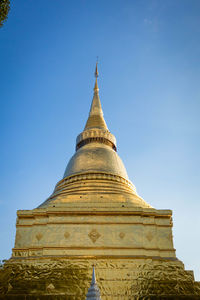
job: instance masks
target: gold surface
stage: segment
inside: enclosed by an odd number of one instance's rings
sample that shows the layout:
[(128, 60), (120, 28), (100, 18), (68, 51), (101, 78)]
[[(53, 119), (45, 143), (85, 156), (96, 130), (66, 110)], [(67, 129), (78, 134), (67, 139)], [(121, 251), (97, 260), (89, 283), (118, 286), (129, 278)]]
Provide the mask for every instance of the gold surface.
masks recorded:
[(103, 113), (99, 96), (99, 90), (97, 82), (97, 77), (95, 81), (94, 93), (92, 102), (88, 119), (85, 126), (85, 130), (92, 128), (99, 128), (108, 130), (106, 123), (103, 117)]
[(76, 152), (69, 162), (66, 169), (64, 177), (68, 177), (77, 173), (91, 172), (104, 172), (117, 175), (128, 179), (128, 176), (125, 168), (121, 160), (116, 152), (110, 147), (106, 145), (98, 143), (93, 142), (82, 147)]
[(102, 205), (89, 208), (85, 202), (79, 202), (75, 207), (73, 202), (64, 207), (52, 207), (40, 208), (28, 211), (18, 211), (18, 217), (16, 226), (17, 230), (16, 237), (15, 246), (13, 250), (13, 257), (30, 257), (35, 256), (42, 257), (77, 256), (86, 256), (88, 255), (98, 257), (106, 256), (113, 257), (137, 257), (141, 256), (146, 257), (175, 258), (175, 250), (173, 246), (172, 235), (172, 228), (171, 211), (166, 210), (156, 210), (152, 208), (144, 208), (136, 209), (132, 206), (123, 207), (120, 203), (107, 203), (109, 207), (103, 207)]
[(108, 130), (105, 130), (97, 128), (92, 128), (87, 130), (86, 130), (82, 132), (78, 135), (76, 140), (76, 144), (78, 144), (82, 141), (89, 138), (95, 138), (99, 137), (100, 138), (104, 138), (106, 139), (116, 146), (116, 140), (115, 136), (111, 134)]
[[(102, 300), (113, 300), (122, 299), (126, 300), (135, 299), (163, 299), (162, 296), (166, 299), (180, 299), (184, 296), (188, 299), (199, 299), (200, 293), (200, 283), (195, 283), (192, 271), (185, 271), (183, 264), (179, 261), (170, 261), (154, 259), (101, 259), (86, 257), (82, 259), (77, 258), (71, 259), (65, 259), (29, 260), (25, 260), (18, 262), (12, 260), (5, 264), (4, 270), (0, 270), (0, 282), (3, 283), (0, 287), (0, 294), (15, 295), (32, 295), (33, 299), (44, 299), (40, 296), (60, 295), (59, 299), (84, 300), (91, 280), (91, 274), (92, 266), (95, 265), (96, 277), (101, 294)], [(14, 278), (11, 274), (15, 274)]]
[[(116, 139), (108, 130), (104, 119), (98, 92), (99, 91), (97, 81), (98, 70), (96, 68), (96, 79), (93, 99), (88, 120), (85, 129), (77, 138), (77, 150), (67, 166), (63, 179), (58, 182), (52, 195), (36, 209), (30, 210), (21, 210), (17, 212), (16, 237), (11, 259), (0, 270), (0, 300), (9, 298), (9, 295), (19, 297), (9, 299), (27, 299), (25, 295), (33, 295), (32, 300), (55, 299), (84, 299), (90, 284), (92, 267), (95, 263), (97, 279), (101, 292), (102, 299), (116, 300), (143, 299), (161, 299), (161, 296), (172, 299), (179, 299), (179, 296), (185, 296), (189, 299), (200, 299), (200, 284), (194, 281), (193, 272), (184, 270), (184, 266), (176, 257), (173, 241), (172, 228), (172, 212), (168, 210), (156, 210), (138, 196), (135, 186), (130, 182), (125, 168), (116, 151)], [(1, 295), (7, 295), (8, 298), (1, 298)], [(87, 140), (87, 144), (83, 142)]]

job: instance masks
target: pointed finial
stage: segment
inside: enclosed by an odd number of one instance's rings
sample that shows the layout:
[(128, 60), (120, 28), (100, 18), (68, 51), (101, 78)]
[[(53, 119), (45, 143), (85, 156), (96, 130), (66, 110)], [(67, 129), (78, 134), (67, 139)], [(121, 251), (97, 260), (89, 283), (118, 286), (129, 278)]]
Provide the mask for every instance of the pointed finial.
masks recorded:
[(95, 284), (96, 282), (95, 269), (94, 265), (93, 264), (93, 268), (92, 279), (92, 284)]
[(97, 57), (96, 65), (95, 72), (95, 77), (97, 78), (99, 76), (98, 69), (98, 55)]
[(97, 77), (98, 75), (98, 71), (97, 66), (98, 62), (96, 62), (96, 66), (94, 75), (95, 75), (96, 78), (95, 79), (94, 92), (92, 102), (88, 119), (84, 130), (92, 129), (93, 128), (97, 128), (101, 129), (108, 130), (106, 123), (103, 117), (103, 113), (100, 100), (99, 94), (98, 81)]
[(97, 56), (96, 66), (94, 75), (95, 75), (96, 80), (95, 81), (94, 92), (97, 93), (98, 93), (99, 90), (98, 85), (97, 79), (99, 75), (98, 70), (98, 58)]

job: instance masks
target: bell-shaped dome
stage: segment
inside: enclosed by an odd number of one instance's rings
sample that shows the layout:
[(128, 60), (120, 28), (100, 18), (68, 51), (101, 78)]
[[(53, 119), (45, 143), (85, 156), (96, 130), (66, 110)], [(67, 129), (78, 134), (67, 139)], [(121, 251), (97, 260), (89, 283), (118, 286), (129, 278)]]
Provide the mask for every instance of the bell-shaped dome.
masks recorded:
[(109, 146), (105, 144), (96, 142), (92, 142), (85, 145), (79, 149), (77, 151), (70, 160), (67, 166), (66, 170), (64, 174), (64, 178), (73, 175), (80, 173), (98, 172), (102, 172), (116, 175), (120, 176), (128, 180), (128, 176), (125, 168), (122, 161), (118, 155), (115, 150), (114, 150)]

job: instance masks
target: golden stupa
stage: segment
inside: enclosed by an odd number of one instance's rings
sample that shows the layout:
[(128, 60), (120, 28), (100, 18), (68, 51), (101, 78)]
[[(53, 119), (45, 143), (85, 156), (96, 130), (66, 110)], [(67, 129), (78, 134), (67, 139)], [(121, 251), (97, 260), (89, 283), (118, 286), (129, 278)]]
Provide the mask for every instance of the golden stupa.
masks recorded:
[(76, 152), (70, 160), (66, 168), (63, 179), (58, 182), (52, 195), (36, 209), (30, 210), (18, 210), (17, 215), (15, 244), (11, 257), (0, 271), (0, 299), (71, 299), (84, 300), (90, 284), (91, 267), (95, 265), (97, 280), (103, 300), (110, 299), (200, 299), (200, 283), (194, 281), (193, 271), (185, 271), (183, 263), (176, 258), (172, 235), (172, 210), (157, 210), (144, 201), (137, 193), (135, 187), (130, 181), (123, 163), (117, 153), (116, 142), (114, 135), (110, 133), (105, 122), (99, 96), (99, 90), (97, 80), (98, 72), (96, 64), (94, 94), (88, 119), (85, 128), (78, 136), (76, 142)]

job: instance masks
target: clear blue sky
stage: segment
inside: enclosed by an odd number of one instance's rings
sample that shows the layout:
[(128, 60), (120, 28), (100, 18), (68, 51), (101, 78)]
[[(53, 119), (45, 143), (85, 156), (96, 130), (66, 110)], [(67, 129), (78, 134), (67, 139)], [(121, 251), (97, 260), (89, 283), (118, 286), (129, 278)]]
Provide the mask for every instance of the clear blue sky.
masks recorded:
[(200, 155), (200, 120), (200, 0), (194, 0), (112, 0), (108, 1), (84, 0), (71, 1), (61, 0), (19, 0), (13, 1), (8, 20), (0, 31), (0, 51), (1, 149), (0, 159), (1, 165), (0, 232), (0, 259), (9, 258), (14, 244), (16, 213), (17, 209), (34, 209), (50, 195), (56, 183), (63, 175), (65, 167), (75, 148), (75, 138), (83, 129), (88, 114), (93, 91), (94, 79), (94, 68), (97, 54), (99, 58), (99, 86), (104, 115), (110, 130), (117, 137), (119, 154), (124, 162), (131, 180), (136, 186), (139, 194), (149, 203), (157, 209), (173, 209), (174, 227), (174, 242), (178, 258), (184, 262), (186, 269), (195, 270), (196, 279), (200, 280)]

